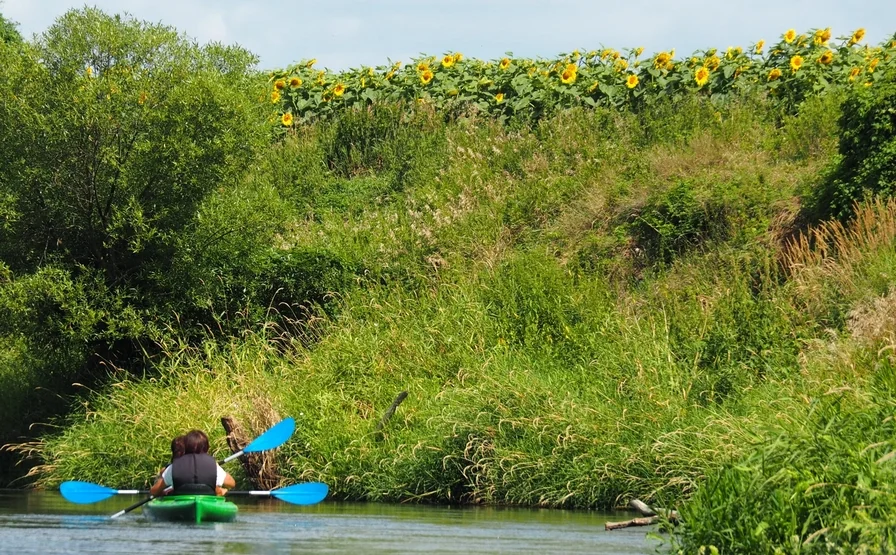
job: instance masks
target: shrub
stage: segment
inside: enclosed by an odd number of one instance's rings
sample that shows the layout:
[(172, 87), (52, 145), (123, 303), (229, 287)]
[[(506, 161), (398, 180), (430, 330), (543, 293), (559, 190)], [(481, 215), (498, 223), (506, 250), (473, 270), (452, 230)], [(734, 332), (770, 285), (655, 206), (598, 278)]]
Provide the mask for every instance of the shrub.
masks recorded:
[(873, 86), (857, 88), (843, 104), (843, 111), (840, 121), (839, 152), (841, 157), (839, 164), (813, 195), (810, 204), (819, 218), (834, 217), (843, 220), (851, 217), (855, 203), (874, 196), (888, 197), (896, 194), (896, 75), (892, 72), (874, 82)]

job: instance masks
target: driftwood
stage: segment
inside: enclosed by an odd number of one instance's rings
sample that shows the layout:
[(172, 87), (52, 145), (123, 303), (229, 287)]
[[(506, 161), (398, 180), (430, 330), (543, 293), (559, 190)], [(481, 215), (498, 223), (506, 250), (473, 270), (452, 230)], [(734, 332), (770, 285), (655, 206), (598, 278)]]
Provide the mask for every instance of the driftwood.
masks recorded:
[(408, 391), (401, 391), (396, 397), (391, 405), (384, 414), (376, 427), (376, 433), (379, 439), (382, 439), (384, 435), (383, 431), (386, 425), (394, 414), (397, 408), (405, 399), (408, 395)]
[(677, 524), (679, 517), (678, 512), (659, 508), (655, 510), (650, 507), (638, 499), (634, 499), (630, 501), (629, 506), (642, 514), (642, 517), (620, 522), (609, 522), (605, 523), (605, 530), (612, 530), (634, 526), (646, 526), (660, 523), (664, 517), (673, 524)]
[[(245, 475), (252, 485), (252, 489), (259, 490), (268, 490), (276, 488), (279, 484), (279, 477), (277, 473), (273, 457), (270, 453), (266, 452), (243, 454), (239, 459), (242, 464)], [(236, 453), (243, 449), (250, 441), (241, 425), (233, 417), (221, 417), (221, 422), (227, 434), (226, 439), (232, 453)]]

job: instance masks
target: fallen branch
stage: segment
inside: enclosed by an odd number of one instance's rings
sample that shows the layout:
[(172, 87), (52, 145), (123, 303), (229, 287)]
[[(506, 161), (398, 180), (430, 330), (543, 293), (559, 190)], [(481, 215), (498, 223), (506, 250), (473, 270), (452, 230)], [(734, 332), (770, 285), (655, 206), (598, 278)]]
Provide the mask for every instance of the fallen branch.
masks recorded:
[(664, 518), (676, 525), (680, 517), (676, 511), (669, 511), (661, 508), (653, 509), (638, 499), (632, 499), (628, 505), (644, 516), (621, 522), (609, 522), (605, 523), (605, 530), (612, 530), (634, 526), (646, 526), (660, 523)]

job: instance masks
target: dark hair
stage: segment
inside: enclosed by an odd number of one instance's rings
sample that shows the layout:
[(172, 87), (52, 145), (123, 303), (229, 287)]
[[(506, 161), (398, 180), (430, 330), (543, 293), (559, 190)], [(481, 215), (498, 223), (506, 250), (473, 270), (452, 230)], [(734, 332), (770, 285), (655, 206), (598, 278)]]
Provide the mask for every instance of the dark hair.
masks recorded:
[(184, 454), (207, 454), (209, 450), (209, 441), (207, 436), (202, 430), (192, 430), (184, 436)]
[(171, 450), (172, 460), (176, 459), (185, 454), (185, 441), (184, 436), (176, 436), (171, 442)]

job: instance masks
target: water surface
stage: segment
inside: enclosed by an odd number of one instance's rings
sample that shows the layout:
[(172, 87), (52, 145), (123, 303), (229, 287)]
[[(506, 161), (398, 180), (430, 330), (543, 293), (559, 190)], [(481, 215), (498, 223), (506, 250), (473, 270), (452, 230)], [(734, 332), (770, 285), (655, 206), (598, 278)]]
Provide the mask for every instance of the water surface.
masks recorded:
[(661, 543), (646, 536), (652, 528), (630, 528), (606, 532), (603, 523), (631, 518), (633, 514), (508, 508), (430, 506), (326, 502), (308, 507), (292, 506), (282, 501), (234, 498), (241, 511), (235, 522), (202, 525), (157, 523), (146, 520), (139, 509), (112, 521), (108, 516), (139, 500), (140, 496), (119, 496), (93, 505), (77, 505), (67, 502), (56, 492), (25, 492), (14, 490), (0, 491), (0, 552), (9, 553), (365, 553), (376, 554), (399, 553), (530, 553), (653, 554)]

